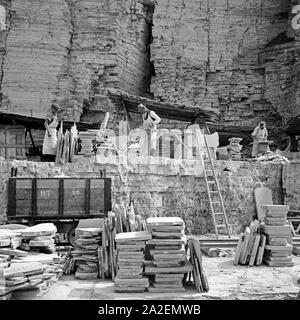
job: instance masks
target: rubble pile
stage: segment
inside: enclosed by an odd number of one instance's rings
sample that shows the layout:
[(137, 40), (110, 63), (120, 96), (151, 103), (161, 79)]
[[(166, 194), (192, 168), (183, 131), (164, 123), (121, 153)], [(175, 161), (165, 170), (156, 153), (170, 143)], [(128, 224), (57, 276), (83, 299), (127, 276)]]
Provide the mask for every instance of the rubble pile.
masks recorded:
[(282, 155), (281, 155), (277, 152), (268, 151), (267, 153), (263, 155), (260, 154), (254, 159), (259, 162), (267, 161), (276, 162), (274, 163), (290, 162), (287, 158)]

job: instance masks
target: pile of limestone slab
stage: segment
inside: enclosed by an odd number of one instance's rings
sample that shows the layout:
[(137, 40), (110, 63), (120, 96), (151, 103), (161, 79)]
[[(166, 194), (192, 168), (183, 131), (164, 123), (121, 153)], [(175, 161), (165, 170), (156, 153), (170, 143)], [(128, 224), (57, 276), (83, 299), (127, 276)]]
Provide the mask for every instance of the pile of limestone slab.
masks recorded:
[(55, 249), (54, 240), (57, 230), (55, 226), (51, 223), (45, 223), (30, 227), (25, 227), (13, 228), (9, 225), (1, 227), (0, 232), (0, 298), (5, 299), (9, 298), (12, 292), (23, 289), (46, 288), (53, 282), (58, 280), (63, 273), (62, 266), (62, 258), (54, 253)]
[(188, 243), (184, 232), (185, 226), (184, 222), (181, 218), (173, 217), (162, 217), (160, 218), (147, 218), (147, 224), (148, 228), (152, 235), (152, 239), (148, 241), (152, 263), (152, 267), (150, 263), (146, 266), (145, 271), (147, 274), (151, 275), (151, 285), (148, 290), (151, 292), (183, 292), (185, 291), (183, 283), (184, 274), (191, 270), (190, 264), (187, 260), (185, 245)]
[(149, 280), (147, 277), (143, 277), (143, 269), (146, 241), (151, 240), (151, 235), (149, 232), (140, 231), (136, 232), (121, 233), (117, 234), (115, 239), (117, 248), (117, 262), (118, 270), (116, 278), (115, 277), (114, 287), (117, 292), (142, 292), (146, 290), (149, 286)]
[(289, 206), (283, 205), (263, 205), (262, 208), (265, 212), (266, 217), (265, 218), (264, 224), (262, 227), (262, 231), (267, 237), (264, 257), (264, 261), (268, 266), (277, 267), (286, 267), (293, 266), (292, 253), (293, 246), (288, 243), (291, 235), (291, 226), (287, 222), (287, 214), (289, 210)]
[(76, 228), (75, 232), (76, 238), (75, 244), (75, 249), (72, 253), (73, 258), (76, 262), (76, 267), (75, 278), (84, 280), (91, 279), (97, 279), (99, 273), (98, 254), (98, 249), (101, 244), (101, 236), (102, 228)]
[(119, 292), (142, 292), (146, 291), (164, 293), (181, 292), (185, 291), (183, 284), (184, 275), (193, 270), (192, 267), (186, 256), (186, 248), (187, 240), (184, 231), (185, 226), (184, 222), (181, 218), (173, 217), (168, 218), (147, 218), (147, 225), (148, 231), (136, 232), (120, 233), (116, 235), (118, 270), (114, 285), (115, 290)]

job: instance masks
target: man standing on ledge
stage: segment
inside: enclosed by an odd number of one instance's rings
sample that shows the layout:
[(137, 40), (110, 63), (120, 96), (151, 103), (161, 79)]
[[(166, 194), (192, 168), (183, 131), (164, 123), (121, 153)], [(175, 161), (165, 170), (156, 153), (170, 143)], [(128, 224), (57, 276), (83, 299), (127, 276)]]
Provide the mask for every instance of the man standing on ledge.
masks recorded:
[(57, 151), (57, 133), (56, 129), (58, 125), (58, 118), (59, 106), (56, 104), (52, 104), (50, 108), (49, 112), (46, 117), (44, 125), (46, 130), (45, 133), (42, 152), (43, 154), (43, 161), (54, 162), (55, 160), (56, 155)]
[(155, 112), (148, 109), (145, 105), (139, 103), (138, 107), (138, 111), (142, 114), (143, 124), (143, 129), (147, 131), (148, 137), (150, 144), (148, 143), (150, 147), (150, 156), (154, 156), (155, 148), (156, 150), (157, 130), (157, 124), (159, 124), (161, 120), (161, 119)]
[(259, 125), (259, 126), (256, 127), (251, 135), (253, 139), (252, 157), (256, 157), (258, 154), (258, 146), (260, 141), (267, 141), (268, 133), (266, 127), (266, 123), (263, 121), (261, 121)]

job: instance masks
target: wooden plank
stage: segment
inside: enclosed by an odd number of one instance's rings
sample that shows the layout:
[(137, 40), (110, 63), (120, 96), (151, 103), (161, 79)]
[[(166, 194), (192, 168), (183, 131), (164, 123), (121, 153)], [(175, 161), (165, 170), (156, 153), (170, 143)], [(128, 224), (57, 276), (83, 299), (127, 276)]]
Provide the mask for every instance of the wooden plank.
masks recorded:
[(64, 187), (64, 199), (65, 201), (69, 199), (73, 199), (74, 200), (79, 198), (84, 200), (85, 202), (85, 188), (81, 189), (65, 189)]
[(80, 216), (81, 219), (82, 215), (85, 215), (85, 209), (83, 208), (79, 209), (81, 208), (73, 208), (71, 209), (67, 209), (69, 210), (64, 209), (64, 216), (74, 215), (74, 216), (78, 215), (76, 216)]
[(260, 240), (260, 236), (261, 235), (257, 234), (255, 240), (251, 255), (250, 259), (249, 266), (253, 266), (256, 258)]
[(86, 215), (89, 215), (90, 213), (90, 189), (91, 181), (92, 180), (88, 179), (86, 181), (85, 201), (85, 211)]
[(63, 216), (64, 212), (64, 179), (59, 179), (59, 193), (58, 214), (61, 216)]
[(100, 180), (99, 178), (97, 179), (92, 178), (90, 181), (91, 181), (90, 185), (91, 189), (104, 189), (105, 185), (105, 179), (101, 178)]
[(32, 215), (34, 221), (34, 217), (38, 216), (37, 215), (37, 182), (35, 178), (33, 179), (32, 180), (32, 206), (31, 204), (32, 211)]
[(69, 179), (64, 179), (64, 190), (71, 189), (71, 190), (76, 189), (74, 190), (81, 189), (85, 189), (86, 187), (86, 179), (73, 179), (67, 178)]
[(37, 199), (40, 200), (58, 200), (59, 198), (59, 189), (37, 189)]
[(84, 209), (85, 211), (85, 198), (76, 198), (72, 199), (68, 198), (65, 198), (64, 201), (64, 209), (67, 210), (71, 210), (73, 207), (74, 209), (77, 208)]
[(110, 178), (106, 178), (104, 182), (104, 213), (108, 213), (108, 211), (111, 211), (111, 180)]
[(17, 148), (24, 149), (24, 144), (1, 144), (0, 142), (0, 148), (12, 149), (15, 150)]
[(16, 201), (19, 200), (31, 200), (32, 198), (32, 188), (28, 189), (17, 189), (16, 192)]
[(50, 189), (58, 190), (59, 186), (59, 178), (37, 178), (37, 188), (38, 190), (43, 189)]
[(37, 204), (37, 216), (42, 215), (48, 215), (46, 214), (53, 215), (58, 215), (59, 209), (59, 205), (58, 200), (50, 200), (46, 201), (38, 201)]
[(241, 255), (244, 243), (243, 245), (243, 233), (241, 233), (239, 239), (237, 247), (234, 261), (234, 265), (238, 265), (240, 260)]
[(10, 178), (8, 182), (8, 216), (11, 217), (16, 216), (16, 179), (12, 178)]
[(15, 179), (16, 181), (16, 188), (19, 189), (30, 189), (31, 191), (32, 185), (32, 179), (21, 178), (17, 178)]
[(104, 189), (91, 189), (90, 194), (90, 199), (94, 199), (103, 198), (104, 201), (104, 197), (105, 191)]

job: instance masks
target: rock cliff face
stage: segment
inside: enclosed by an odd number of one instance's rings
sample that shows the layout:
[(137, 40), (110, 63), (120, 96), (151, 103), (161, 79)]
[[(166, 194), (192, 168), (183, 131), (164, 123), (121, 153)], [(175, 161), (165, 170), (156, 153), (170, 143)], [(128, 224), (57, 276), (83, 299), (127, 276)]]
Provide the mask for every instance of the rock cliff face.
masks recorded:
[(264, 118), (272, 125), (279, 125), (293, 114), (297, 113), (296, 106), (296, 85), (294, 68), (298, 65), (296, 60), (299, 55), (299, 43), (287, 35), (292, 2), (283, 0), (158, 0), (154, 13), (153, 42), (151, 48), (151, 58), (154, 63), (156, 76), (152, 78), (151, 89), (157, 99), (186, 103), (193, 105), (211, 106), (221, 111), (221, 123), (233, 125), (256, 125), (258, 121)]
[(6, 9), (8, 28), (2, 33), (0, 38), (2, 51), (1, 64), (1, 82), (2, 102), (0, 110), (21, 114), (43, 117), (50, 103), (55, 101), (61, 104), (65, 110), (65, 118), (78, 121), (82, 112), (82, 105), (84, 100), (101, 108), (101, 104), (97, 99), (97, 95), (104, 88), (112, 86), (139, 94), (148, 89), (150, 80), (149, 75), (150, 65), (147, 44), (149, 33), (149, 7), (144, 6), (138, 1), (117, 0), (113, 1), (101, 0), (8, 0), (0, 2)]
[(213, 107), (221, 111), (220, 124), (254, 126), (263, 117), (270, 125), (279, 126), (300, 111), (300, 85), (298, 77), (299, 65), (299, 32), (291, 29), (291, 8), (300, 2), (296, 0), (113, 0), (0, 0), (0, 4), (6, 9), (7, 29), (0, 32), (0, 71), (1, 111), (44, 117), (50, 102), (58, 102), (64, 109), (64, 117), (69, 120), (79, 121), (83, 111), (83, 106), (88, 106), (90, 112), (109, 109), (105, 89), (112, 86), (128, 92), (141, 95), (153, 93), (154, 98), (165, 101)]

